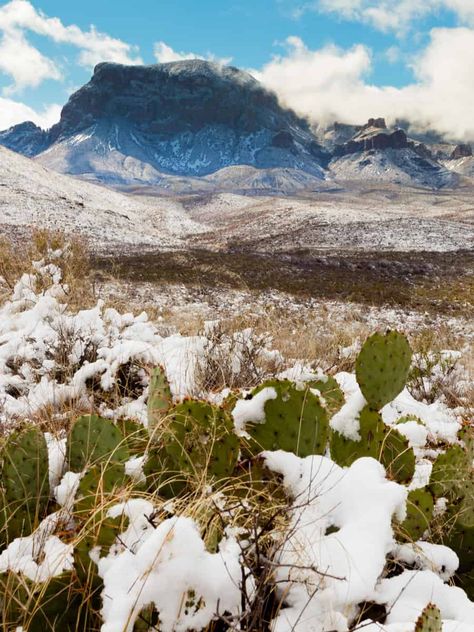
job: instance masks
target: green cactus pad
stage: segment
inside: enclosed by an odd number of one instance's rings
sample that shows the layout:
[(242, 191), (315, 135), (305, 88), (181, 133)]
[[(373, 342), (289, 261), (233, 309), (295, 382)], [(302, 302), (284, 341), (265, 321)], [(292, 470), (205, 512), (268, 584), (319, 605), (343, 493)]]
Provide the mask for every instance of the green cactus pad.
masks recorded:
[(168, 415), (169, 419), (163, 434), (164, 447), (166, 452), (177, 469), (186, 474), (200, 474), (205, 471), (211, 476), (217, 479), (225, 478), (231, 475), (237, 462), (239, 451), (239, 441), (233, 430), (233, 424), (230, 416), (224, 409), (213, 406), (206, 402), (188, 400), (171, 409)]
[(168, 412), (172, 405), (172, 395), (165, 371), (163, 367), (156, 367), (152, 373), (149, 386), (149, 393), (147, 406), (148, 416), (148, 430), (151, 435), (154, 431)]
[(412, 353), (406, 337), (396, 331), (391, 331), (384, 335), (377, 333), (368, 338), (361, 350), (356, 361), (356, 377), (361, 390), (369, 405), (375, 409), (380, 409), (395, 398), (404, 388), (411, 364)]
[(311, 388), (307, 385), (300, 390), (290, 380), (271, 380), (262, 384), (252, 392), (252, 397), (265, 388), (274, 388), (277, 394), (277, 398), (266, 401), (264, 409), (265, 415), (265, 422), (249, 423), (246, 429), (253, 442), (252, 452), (258, 452), (265, 450), (282, 450), (293, 453), (301, 457), (324, 453), (326, 449), (329, 431), (328, 416), (318, 397), (311, 392)]
[(467, 474), (472, 470), (467, 452), (460, 446), (456, 445), (451, 447), (444, 453), (438, 456), (433, 465), (430, 481), (430, 487), (433, 493), (437, 497), (446, 497), (451, 501), (464, 497), (465, 493), (465, 482), (466, 476), (461, 475), (463, 472)]
[(390, 478), (402, 484), (407, 483), (412, 479), (415, 471), (416, 458), (413, 449), (409, 447), (409, 442), (403, 435), (394, 428), (386, 427), (386, 432), (383, 445), (381, 460)]
[(418, 619), (415, 626), (415, 632), (442, 632), (442, 624), (441, 613), (438, 607), (433, 604), (428, 604)]
[(141, 424), (135, 421), (127, 419), (122, 419), (117, 422), (117, 426), (120, 430), (124, 438), (130, 454), (132, 456), (143, 455), (147, 449), (150, 439), (147, 429)]
[(401, 538), (406, 541), (411, 542), (421, 539), (425, 531), (429, 531), (434, 509), (434, 499), (430, 492), (425, 489), (421, 488), (419, 489), (411, 490), (408, 495), (407, 502), (407, 517), (401, 525)]
[(332, 416), (338, 412), (343, 406), (345, 401), (344, 394), (334, 377), (330, 376), (326, 376), (324, 379), (316, 380), (307, 383), (308, 387), (319, 391), (325, 407), (329, 415)]
[(156, 493), (167, 499), (171, 499), (180, 495), (186, 487), (187, 477), (173, 461), (164, 448), (157, 447), (148, 453), (148, 457), (146, 461), (143, 469), (146, 480), (146, 484), (147, 490), (151, 493)]
[(71, 470), (77, 472), (81, 472), (88, 466), (100, 462), (124, 462), (130, 458), (129, 450), (122, 434), (115, 424), (109, 420), (101, 418), (95, 415), (88, 415), (79, 418), (74, 424), (68, 438), (67, 445), (68, 462)]
[(349, 466), (360, 457), (371, 457), (379, 460), (382, 452), (383, 441), (386, 435), (386, 428), (379, 413), (367, 406), (362, 409), (359, 415), (359, 433), (361, 437), (360, 441), (355, 441), (347, 438), (336, 430), (331, 430), (330, 445), (330, 450), (331, 458), (339, 465), (344, 467)]
[(48, 464), (48, 452), (46, 443), (43, 433), (35, 426), (22, 431), (12, 433), (8, 438), (2, 454), (3, 517), (6, 523), (7, 539), (10, 540), (16, 537), (29, 535), (36, 527), (44, 516), (50, 495)]
[[(126, 517), (111, 518), (106, 514), (114, 501), (119, 502), (118, 497), (121, 491), (128, 483), (123, 463), (109, 463), (102, 466), (97, 465), (89, 469), (80, 481), (76, 497), (73, 514), (76, 521), (81, 530), (79, 541), (75, 548), (75, 568), (82, 579), (91, 578), (91, 574), (95, 576), (95, 569), (89, 554), (95, 546), (101, 546), (101, 556), (106, 554), (120, 532), (124, 531), (126, 527)], [(97, 582), (98, 578), (92, 577), (93, 581)]]

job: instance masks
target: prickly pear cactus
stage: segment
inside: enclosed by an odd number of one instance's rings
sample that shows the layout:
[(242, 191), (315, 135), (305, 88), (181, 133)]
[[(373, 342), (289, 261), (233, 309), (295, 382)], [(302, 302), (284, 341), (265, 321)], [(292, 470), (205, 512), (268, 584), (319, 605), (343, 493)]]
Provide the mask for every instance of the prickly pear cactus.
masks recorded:
[(380, 414), (366, 405), (359, 414), (359, 428), (360, 440), (356, 441), (352, 440), (335, 430), (331, 430), (330, 447), (331, 458), (340, 466), (349, 466), (356, 460), (362, 457), (370, 457), (380, 460), (383, 446), (383, 442), (386, 435), (386, 429)]
[(73, 512), (74, 518), (80, 530), (80, 537), (74, 551), (76, 572), (84, 580), (90, 580), (97, 582), (95, 567), (90, 557), (90, 552), (96, 547), (101, 547), (100, 555), (105, 555), (119, 533), (124, 530), (124, 517), (112, 518), (106, 516), (111, 503), (117, 503), (121, 491), (127, 484), (124, 466), (120, 463), (105, 463), (91, 467), (80, 480)]
[(188, 477), (186, 473), (181, 470), (174, 462), (163, 447), (156, 447), (148, 452), (147, 458), (143, 469), (146, 480), (146, 487), (150, 493), (156, 493), (167, 499), (172, 499), (178, 496), (185, 490)]
[(412, 353), (406, 337), (395, 331), (390, 331), (384, 335), (377, 333), (369, 337), (363, 346), (356, 360), (356, 373), (357, 381), (364, 396), (370, 406), (378, 410), (394, 399), (404, 388), (410, 368)]
[(399, 537), (404, 540), (410, 542), (416, 541), (422, 538), (423, 534), (430, 529), (431, 522), (433, 517), (434, 507), (434, 500), (432, 494), (426, 489), (421, 488), (419, 489), (411, 490), (408, 495), (407, 502), (407, 515), (405, 520), (400, 526), (400, 530)]
[(255, 453), (264, 450), (284, 450), (295, 454), (301, 457), (317, 454), (323, 454), (326, 448), (329, 431), (328, 416), (318, 397), (311, 392), (311, 388), (307, 385), (299, 389), (289, 380), (271, 380), (262, 384), (251, 393), (253, 397), (263, 389), (271, 387), (275, 389), (277, 397), (266, 402), (264, 407), (265, 417), (265, 422), (248, 423), (246, 430), (254, 442), (251, 448)]
[(1, 455), (2, 463), (3, 509), (6, 535), (8, 541), (16, 537), (29, 535), (36, 527), (44, 516), (49, 498), (48, 450), (43, 433), (37, 427), (30, 427), (23, 431), (15, 432), (9, 436)]
[(206, 471), (212, 478), (219, 479), (229, 477), (233, 472), (239, 455), (239, 441), (233, 430), (233, 424), (230, 416), (225, 410), (205, 402), (188, 400), (170, 409), (163, 435), (164, 448), (171, 461), (179, 471), (191, 475), (195, 474), (199, 476)]
[(172, 395), (165, 371), (163, 367), (156, 367), (152, 373), (149, 386), (149, 393), (147, 406), (148, 418), (148, 432), (152, 435), (157, 427), (169, 411), (172, 405)]
[(87, 466), (108, 461), (113, 462), (123, 462), (129, 459), (129, 451), (123, 436), (119, 429), (109, 420), (101, 418), (95, 415), (88, 415), (79, 418), (73, 426), (67, 441), (67, 452), (69, 465), (71, 470), (77, 472), (83, 471)]
[(443, 625), (442, 624), (441, 614), (439, 608), (433, 604), (428, 604), (418, 619), (415, 626), (415, 632), (442, 632)]
[(128, 449), (131, 456), (136, 456), (144, 454), (148, 447), (150, 439), (147, 429), (140, 423), (129, 419), (122, 419), (117, 421), (117, 425), (125, 440)]
[(309, 388), (314, 389), (320, 393), (321, 402), (325, 407), (330, 416), (332, 416), (340, 410), (344, 403), (344, 394), (336, 380), (331, 376), (326, 376), (323, 378), (308, 382), (307, 385)]
[(456, 445), (451, 447), (444, 453), (438, 456), (433, 465), (430, 480), (430, 487), (433, 493), (437, 497), (445, 497), (452, 501), (464, 497), (465, 493), (465, 477), (460, 473), (467, 473), (472, 469), (467, 452), (460, 446)]
[(411, 480), (415, 471), (416, 458), (413, 449), (409, 447), (409, 442), (403, 435), (394, 428), (386, 427), (381, 457), (381, 461), (385, 468), (389, 477), (399, 483), (405, 484)]

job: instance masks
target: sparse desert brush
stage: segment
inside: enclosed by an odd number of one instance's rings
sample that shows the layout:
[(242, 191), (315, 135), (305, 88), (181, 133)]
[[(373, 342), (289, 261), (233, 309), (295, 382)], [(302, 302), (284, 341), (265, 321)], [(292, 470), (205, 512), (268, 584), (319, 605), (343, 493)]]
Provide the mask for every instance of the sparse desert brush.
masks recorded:
[[(29, 238), (24, 238), (19, 242), (12, 238), (0, 237), (0, 281), (6, 289), (3, 295), (4, 300), (13, 289), (15, 284), (23, 274), (36, 272), (35, 264), (40, 262), (43, 268), (49, 265), (58, 267), (61, 272), (61, 279), (68, 305), (72, 308), (89, 307), (94, 301), (94, 291), (91, 273), (90, 259), (87, 241), (78, 235), (69, 235), (62, 231), (54, 231), (43, 229), (34, 229)], [(43, 272), (42, 279), (38, 278), (39, 283), (46, 287), (52, 284), (53, 279)]]

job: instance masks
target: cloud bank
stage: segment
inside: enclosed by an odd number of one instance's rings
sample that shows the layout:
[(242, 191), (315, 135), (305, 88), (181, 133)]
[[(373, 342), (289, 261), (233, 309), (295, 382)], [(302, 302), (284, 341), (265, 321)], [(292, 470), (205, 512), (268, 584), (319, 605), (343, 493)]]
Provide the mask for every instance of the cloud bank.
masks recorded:
[[(410, 25), (416, 21), (444, 10), (452, 11), (461, 25), (474, 26), (474, 0), (313, 0), (305, 2), (290, 0), (293, 17), (299, 18), (309, 11), (316, 11), (324, 13), (336, 14), (343, 19), (365, 23), (385, 32), (393, 31), (401, 35), (405, 34)], [(285, 3), (289, 0), (280, 0), (280, 3)]]
[(474, 102), (474, 30), (464, 27), (454, 28), (440, 28), (432, 30), (429, 44), (412, 65), (416, 81), (402, 88), (388, 86), (382, 87), (371, 84), (368, 79), (372, 64), (371, 51), (360, 44), (345, 50), (330, 45), (318, 50), (310, 50), (301, 39), (294, 37), (287, 38), (287, 54), (275, 57), (259, 71), (253, 71), (254, 75), (268, 87), (276, 92), (284, 104), (314, 121), (324, 124), (337, 120), (354, 124), (363, 122), (372, 116), (383, 116), (392, 122), (398, 119), (407, 119), (418, 129), (433, 128), (447, 137), (473, 140), (474, 136), (474, 118), (472, 106)]

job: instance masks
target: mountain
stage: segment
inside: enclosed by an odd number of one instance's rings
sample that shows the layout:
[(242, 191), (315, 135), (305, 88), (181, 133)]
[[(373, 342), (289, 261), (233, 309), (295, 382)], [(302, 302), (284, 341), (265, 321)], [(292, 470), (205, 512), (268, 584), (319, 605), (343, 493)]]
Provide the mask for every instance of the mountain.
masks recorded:
[[(158, 183), (164, 174), (183, 176), (204, 176), (233, 165), (247, 165), (262, 169), (275, 168), (297, 169), (321, 178), (325, 176), (322, 166), (327, 159), (326, 153), (316, 141), (306, 121), (280, 106), (275, 95), (266, 90), (248, 74), (237, 69), (197, 60), (148, 66), (127, 66), (103, 62), (97, 66), (90, 82), (72, 95), (62, 111), (60, 122), (38, 140), (35, 151), (28, 146), (28, 155), (39, 154), (41, 163), (58, 171), (78, 175), (92, 175), (102, 181), (110, 183)], [(23, 153), (26, 143), (17, 126), (4, 135), (4, 144)], [(38, 137), (37, 130), (31, 129), (31, 134)]]
[(249, 74), (236, 68), (199, 60), (189, 60), (149, 66), (127, 66), (110, 63), (98, 64), (89, 82), (72, 95), (62, 111), (59, 123), (46, 132), (27, 122), (0, 133), (0, 144), (35, 159), (50, 169), (129, 191), (150, 187), (156, 193), (167, 195), (219, 191), (288, 195), (342, 185), (350, 188), (353, 180), (437, 189), (458, 184), (459, 175), (472, 176), (472, 158), (465, 156), (468, 148), (460, 146), (454, 160), (455, 147), (445, 143), (429, 144), (411, 138), (399, 127), (387, 128), (384, 118), (372, 118), (364, 125), (334, 124), (326, 129), (312, 129), (309, 123), (281, 105), (275, 95), (267, 90)]
[[(357, 180), (413, 186), (419, 186), (436, 189), (457, 184), (459, 178), (454, 171), (448, 169), (435, 158), (429, 148), (423, 143), (409, 139), (405, 131), (399, 128), (387, 128), (384, 118), (370, 119), (366, 125), (355, 128), (355, 133), (340, 144), (335, 144), (333, 148), (333, 158), (329, 165), (330, 173), (338, 180)], [(339, 138), (343, 137), (339, 131)]]
[(32, 122), (25, 122), (14, 126), (7, 130), (0, 132), (0, 145), (29, 157), (36, 156), (47, 148), (49, 144), (49, 134), (36, 125)]

